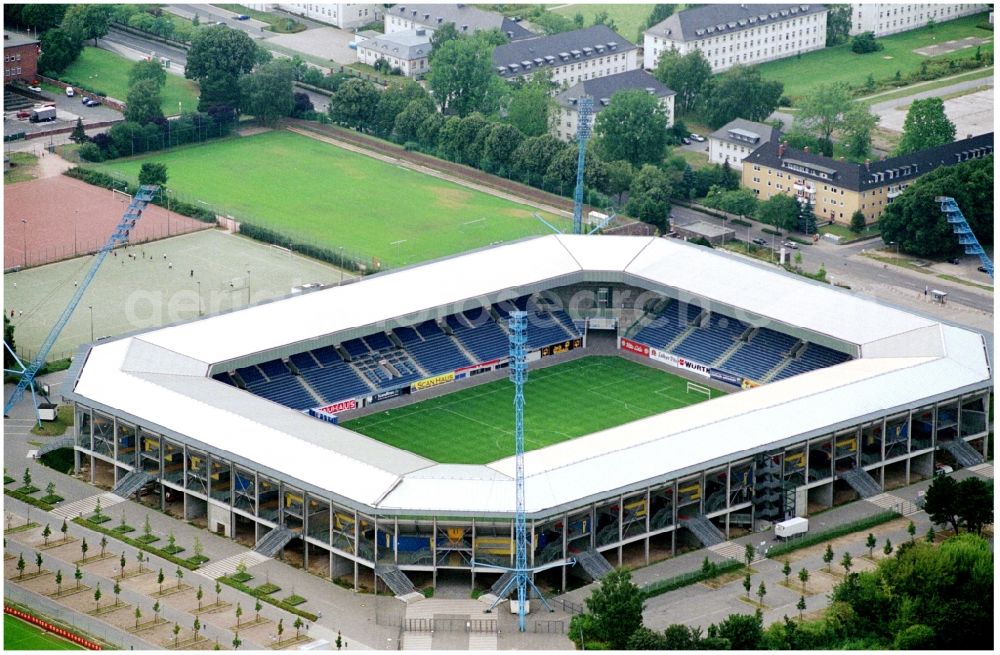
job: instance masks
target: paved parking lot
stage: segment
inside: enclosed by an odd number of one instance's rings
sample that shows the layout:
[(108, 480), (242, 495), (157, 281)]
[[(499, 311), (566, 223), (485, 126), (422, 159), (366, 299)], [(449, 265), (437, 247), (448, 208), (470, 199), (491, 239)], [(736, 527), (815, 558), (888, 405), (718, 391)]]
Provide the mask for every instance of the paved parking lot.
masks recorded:
[(78, 117), (82, 118), (85, 125), (93, 123), (118, 120), (122, 118), (121, 113), (104, 105), (96, 107), (87, 107), (82, 104), (80, 96), (68, 97), (63, 94), (44, 92), (50, 102), (54, 102), (57, 109), (57, 117), (55, 121), (40, 123), (32, 123), (26, 118), (20, 119), (16, 117), (16, 111), (4, 111), (4, 135), (19, 133), (33, 134), (47, 132), (60, 128), (71, 127), (76, 123)]
[(312, 56), (318, 57), (344, 65), (357, 62), (356, 51), (350, 48), (348, 44), (354, 40), (354, 35), (349, 32), (332, 27), (323, 27), (294, 34), (286, 34), (274, 36), (266, 39), (263, 45), (273, 44), (299, 51)]
[[(994, 118), (994, 90), (990, 88), (943, 101), (945, 113), (956, 126), (956, 138), (964, 138), (968, 135), (978, 135), (987, 133), (993, 130)], [(908, 106), (896, 106), (877, 112), (881, 119), (880, 126), (887, 129), (902, 132)], [(993, 86), (991, 80), (983, 79), (983, 85)]]

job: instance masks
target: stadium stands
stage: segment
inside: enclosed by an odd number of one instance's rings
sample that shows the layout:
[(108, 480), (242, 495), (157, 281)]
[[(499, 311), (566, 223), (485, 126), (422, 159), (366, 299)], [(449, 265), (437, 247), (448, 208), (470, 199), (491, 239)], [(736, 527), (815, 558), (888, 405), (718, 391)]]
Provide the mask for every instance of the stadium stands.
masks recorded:
[(339, 359), (323, 366), (301, 371), (301, 375), (318, 394), (328, 403), (371, 393), (371, 387), (362, 380), (351, 366)]
[(660, 314), (633, 337), (637, 341), (658, 348), (664, 348), (680, 335), (701, 312), (701, 308), (695, 305), (689, 304), (682, 305), (677, 301), (671, 299), (667, 306)]
[(705, 363), (710, 364), (731, 347), (746, 329), (747, 325), (737, 320), (720, 314), (712, 313), (707, 324), (693, 331), (684, 339), (673, 350), (677, 355)]
[(507, 356), (509, 350), (508, 337), (502, 328), (489, 317), (480, 317), (474, 323), (466, 313), (448, 316), (446, 320), (448, 325), (462, 344), (482, 362), (500, 358)]
[(399, 329), (395, 331), (412, 357), (431, 375), (441, 374), (462, 367), (467, 366), (472, 363), (459, 349), (449, 335), (442, 331), (440, 327), (434, 320), (427, 320), (416, 327), (417, 338), (408, 340), (404, 338)]
[(770, 371), (787, 357), (794, 346), (800, 341), (796, 338), (767, 328), (760, 328), (752, 338), (738, 349), (734, 354), (721, 365), (722, 369), (759, 381), (764, 379)]
[(814, 343), (809, 343), (804, 351), (800, 352), (799, 356), (773, 377), (775, 381), (783, 379), (806, 372), (839, 364), (851, 359), (849, 355)]
[[(294, 376), (282, 360), (276, 359), (255, 366), (245, 367), (237, 369), (236, 374), (250, 392), (295, 409), (304, 409), (315, 405), (316, 401), (296, 376)], [(235, 385), (237, 381), (226, 373), (221, 373), (214, 376), (216, 380)]]
[(494, 305), (494, 309), (502, 319), (506, 320), (514, 309), (528, 312), (527, 331), (527, 348), (535, 349), (565, 341), (572, 338), (578, 338), (580, 334), (572, 320), (562, 309), (548, 308), (532, 300), (530, 296), (523, 296), (511, 301), (505, 301)]

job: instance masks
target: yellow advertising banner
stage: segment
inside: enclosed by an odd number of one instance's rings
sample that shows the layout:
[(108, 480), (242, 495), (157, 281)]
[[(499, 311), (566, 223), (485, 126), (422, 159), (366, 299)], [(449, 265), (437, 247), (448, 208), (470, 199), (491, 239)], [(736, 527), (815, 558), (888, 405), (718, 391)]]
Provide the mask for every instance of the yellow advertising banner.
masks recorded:
[(455, 373), (453, 371), (448, 373), (425, 379), (414, 382), (410, 388), (414, 391), (418, 391), (454, 381), (455, 377)]

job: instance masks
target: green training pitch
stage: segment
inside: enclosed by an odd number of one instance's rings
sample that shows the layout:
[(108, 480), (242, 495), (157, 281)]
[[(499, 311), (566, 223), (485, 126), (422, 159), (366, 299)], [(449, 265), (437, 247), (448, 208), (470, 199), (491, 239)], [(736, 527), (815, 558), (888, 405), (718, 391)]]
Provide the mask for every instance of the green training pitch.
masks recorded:
[[(88, 90), (101, 92), (124, 103), (127, 99), (128, 87), (128, 75), (134, 63), (115, 53), (91, 47), (85, 47), (79, 58), (70, 65), (60, 76), (61, 80), (79, 85)], [(165, 115), (174, 115), (179, 113), (180, 103), (185, 111), (195, 111), (198, 101), (198, 87), (194, 82), (168, 72), (166, 76), (166, 83), (161, 90), (161, 109)], [(87, 108), (82, 108), (83, 113)]]
[(921, 62), (926, 61), (972, 58), (976, 53), (976, 47), (968, 47), (935, 57), (926, 57), (913, 51), (932, 45), (943, 45), (949, 41), (972, 37), (987, 40), (982, 46), (982, 55), (990, 58), (993, 48), (993, 32), (976, 27), (980, 23), (988, 22), (988, 14), (982, 13), (938, 24), (932, 30), (921, 28), (877, 39), (885, 48), (880, 51), (861, 55), (853, 52), (849, 43), (771, 62), (764, 63), (757, 66), (763, 78), (784, 83), (784, 95), (799, 100), (804, 99), (815, 85), (822, 83), (842, 82), (861, 87), (870, 73), (877, 80), (892, 78), (898, 70), (903, 77), (919, 70)]
[[(233, 138), (191, 146), (101, 166), (136, 180), (141, 163), (151, 161), (167, 164), (170, 188), (192, 203), (202, 201), (215, 207), (217, 211), (335, 251), (343, 247), (346, 253), (364, 261), (377, 256), (382, 268), (415, 263), (533, 234), (546, 234), (550, 231), (532, 216), (532, 208), (286, 131), (273, 131), (253, 136)], [(546, 216), (553, 224), (569, 227), (569, 221)]]
[[(704, 395), (687, 392), (687, 379), (614, 356), (591, 356), (530, 372), (525, 387), (525, 450), (534, 450), (643, 418), (707, 400)], [(499, 380), (400, 408), (369, 415), (343, 424), (348, 429), (441, 463), (483, 464), (512, 455), (514, 450), (513, 425), (513, 384), (506, 380)], [(723, 395), (721, 391), (712, 390), (712, 396)]]
[(26, 622), (5, 613), (4, 618), (4, 651), (17, 650), (83, 650), (82, 647), (46, 632)]

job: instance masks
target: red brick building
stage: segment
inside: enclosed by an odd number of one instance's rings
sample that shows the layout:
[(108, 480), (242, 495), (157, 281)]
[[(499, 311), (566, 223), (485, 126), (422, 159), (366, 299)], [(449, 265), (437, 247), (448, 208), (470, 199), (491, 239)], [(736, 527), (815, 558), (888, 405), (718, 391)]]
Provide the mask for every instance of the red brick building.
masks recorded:
[(4, 85), (16, 80), (21, 80), (30, 83), (37, 77), (37, 64), (40, 52), (39, 40), (29, 37), (4, 31)]

